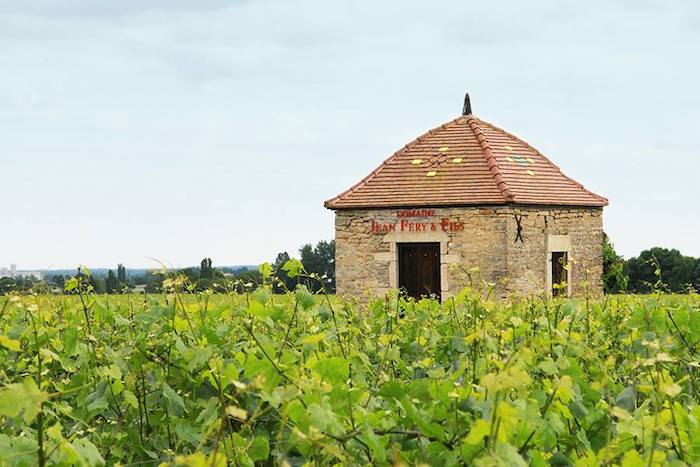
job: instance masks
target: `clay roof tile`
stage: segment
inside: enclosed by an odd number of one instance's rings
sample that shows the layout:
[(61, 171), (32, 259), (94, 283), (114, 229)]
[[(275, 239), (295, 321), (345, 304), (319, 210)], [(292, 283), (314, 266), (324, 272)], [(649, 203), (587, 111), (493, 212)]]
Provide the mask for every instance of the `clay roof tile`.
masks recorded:
[(557, 166), (526, 142), (503, 130), (472, 115), (469, 107), (469, 112), (423, 134), (393, 154), (367, 176), (344, 192), (324, 203), (330, 209), (379, 208), (414, 206), (502, 205), (507, 204), (580, 206), (602, 207), (608, 204), (607, 199), (586, 189), (579, 183), (563, 174)]

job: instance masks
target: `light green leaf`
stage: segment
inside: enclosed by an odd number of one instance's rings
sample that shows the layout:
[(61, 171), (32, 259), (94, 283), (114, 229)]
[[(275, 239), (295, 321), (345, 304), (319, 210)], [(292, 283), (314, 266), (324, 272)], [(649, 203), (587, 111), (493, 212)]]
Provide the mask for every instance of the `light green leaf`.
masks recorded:
[(254, 290), (250, 295), (251, 300), (258, 303), (263, 304), (267, 303), (270, 298), (270, 292), (265, 288), (260, 287)]
[(116, 316), (115, 314), (115, 324), (121, 327), (125, 327), (130, 325), (131, 324), (129, 320), (117, 314)]
[(663, 381), (659, 383), (659, 388), (661, 392), (672, 398), (676, 397), (677, 395), (681, 393), (682, 389), (680, 385), (672, 381)]
[(512, 467), (527, 467), (527, 464), (520, 454), (518, 452), (517, 448), (507, 443), (498, 443), (496, 446), (496, 454), (498, 461), (499, 459), (498, 465), (506, 465)]
[(263, 278), (263, 279), (267, 279), (271, 276), (273, 269), (271, 264), (267, 262), (260, 264), (259, 269), (260, 272)]
[(349, 362), (345, 359), (341, 357), (329, 357), (317, 361), (314, 366), (314, 370), (320, 375), (322, 379), (332, 384), (342, 384), (349, 378)]
[(124, 390), (123, 393), (124, 398), (128, 405), (129, 405), (133, 408), (138, 409), (139, 405), (139, 403), (135, 395), (129, 390)]
[(201, 432), (198, 426), (189, 423), (181, 419), (175, 426), (175, 432), (177, 436), (181, 439), (190, 443), (193, 445), (197, 445), (199, 443), (201, 436)]
[(0, 391), (0, 415), (15, 417), (23, 412), (23, 419), (26, 423), (30, 423), (41, 410), (42, 403), (48, 400), (48, 394), (40, 390), (32, 378), (26, 378), (21, 384), (17, 383), (8, 385)]
[(248, 311), (251, 315), (259, 318), (264, 319), (270, 316), (270, 313), (266, 306), (261, 303), (257, 301), (251, 301), (249, 306)]
[(269, 456), (270, 449), (268, 440), (263, 437), (258, 436), (253, 439), (251, 445), (247, 448), (247, 453), (251, 460), (254, 462), (266, 460)]
[(59, 442), (63, 439), (62, 432), (62, 428), (60, 423), (56, 423), (47, 429), (46, 432), (48, 438), (54, 441)]
[(174, 391), (165, 381), (162, 384), (163, 395), (168, 402), (174, 407), (178, 408), (184, 411), (185, 407), (184, 401), (181, 396)]
[(539, 451), (530, 451), (529, 455), (530, 457), (530, 467), (547, 467), (548, 465), (544, 455)]
[(296, 289), (295, 294), (297, 300), (304, 310), (309, 309), (313, 307), (315, 303), (315, 299), (314, 295), (310, 293), (306, 286), (302, 285), (298, 285)]
[(64, 282), (64, 289), (67, 293), (76, 289), (79, 283), (78, 279), (76, 277), (72, 277)]
[(295, 400), (290, 401), (286, 408), (286, 412), (291, 420), (296, 423), (299, 421), (300, 417), (304, 414), (306, 410), (303, 405), (298, 399), (293, 399)]
[(557, 367), (555, 363), (551, 358), (547, 357), (547, 358), (543, 360), (538, 364), (538, 368), (540, 368), (544, 373), (548, 375), (552, 375), (556, 374), (557, 370)]
[(687, 328), (690, 335), (695, 339), (700, 338), (700, 313), (695, 312), (690, 315), (688, 322), (688, 326)]
[(285, 263), (282, 268), (287, 274), (288, 278), (294, 278), (301, 274), (304, 270), (303, 264), (296, 258), (292, 258)]
[(319, 343), (322, 342), (325, 336), (325, 332), (323, 332), (316, 334), (307, 336), (301, 339), (300, 342), (302, 344), (314, 345)]
[(371, 428), (368, 427), (363, 430), (362, 438), (372, 451), (373, 456), (376, 463), (382, 464), (386, 462), (386, 455), (387, 451), (386, 447), (386, 443), (383, 438), (375, 434)]
[(80, 456), (82, 460), (86, 465), (91, 467), (96, 466), (101, 466), (105, 464), (105, 462), (94, 444), (85, 438), (78, 438), (71, 443)]
[(0, 433), (0, 465), (17, 466), (36, 466), (38, 445), (34, 438), (23, 436), (12, 438)]
[(631, 450), (625, 453), (622, 459), (621, 467), (644, 467), (647, 465), (647, 461), (642, 458), (637, 451)]
[(322, 431), (335, 432), (340, 432), (343, 428), (339, 420), (337, 415), (328, 404), (321, 404), (313, 403), (308, 406), (307, 412), (311, 423), (318, 429)]
[(260, 375), (262, 378), (262, 385), (265, 390), (271, 391), (278, 385), (282, 378), (277, 371), (267, 359), (259, 359), (254, 355), (250, 355), (245, 365), (244, 376), (255, 382)]
[(77, 329), (73, 328), (68, 328), (63, 331), (63, 353), (68, 356), (72, 356), (75, 352), (77, 346), (78, 340), (78, 333)]
[(110, 377), (117, 380), (120, 379), (122, 375), (121, 370), (116, 364), (113, 364), (108, 367), (103, 367), (101, 373), (102, 371), (103, 376), (108, 377)]

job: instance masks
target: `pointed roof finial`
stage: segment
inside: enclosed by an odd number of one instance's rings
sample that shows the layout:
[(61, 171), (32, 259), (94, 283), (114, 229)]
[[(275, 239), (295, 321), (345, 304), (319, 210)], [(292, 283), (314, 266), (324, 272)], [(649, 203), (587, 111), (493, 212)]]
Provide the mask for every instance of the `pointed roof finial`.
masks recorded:
[(469, 94), (467, 92), (465, 95), (462, 115), (471, 115), (472, 113), (471, 107)]

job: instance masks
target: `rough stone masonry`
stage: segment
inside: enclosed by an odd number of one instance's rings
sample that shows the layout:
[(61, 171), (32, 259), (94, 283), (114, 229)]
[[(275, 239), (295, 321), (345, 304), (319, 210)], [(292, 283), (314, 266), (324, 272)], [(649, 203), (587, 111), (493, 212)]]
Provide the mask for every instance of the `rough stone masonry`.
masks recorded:
[[(570, 296), (598, 295), (602, 293), (602, 207), (562, 207), (556, 208), (499, 206), (495, 207), (471, 207), (437, 208), (425, 213), (434, 215), (411, 218), (411, 222), (419, 224), (437, 224), (438, 229), (400, 230), (401, 217), (396, 209), (336, 210), (336, 273), (337, 293), (346, 296), (380, 295), (397, 285), (397, 242), (441, 242), (441, 287), (443, 300), (456, 294), (470, 282), (468, 270), (473, 278), (493, 283), (495, 296), (542, 294), (552, 285), (547, 281), (551, 251), (568, 251), (571, 269), (569, 273)], [(395, 225), (395, 229), (377, 231), (375, 225)], [(520, 221), (522, 241), (517, 239), (517, 216), (522, 216)], [(445, 219), (461, 227), (443, 229)]]

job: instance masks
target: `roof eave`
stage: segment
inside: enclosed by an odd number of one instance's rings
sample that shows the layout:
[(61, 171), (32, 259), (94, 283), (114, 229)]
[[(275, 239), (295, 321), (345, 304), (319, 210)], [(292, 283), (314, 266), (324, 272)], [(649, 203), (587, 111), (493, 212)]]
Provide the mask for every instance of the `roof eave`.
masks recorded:
[(597, 203), (534, 203), (511, 201), (513, 202), (475, 203), (467, 203), (463, 202), (457, 203), (410, 204), (374, 205), (343, 205), (339, 203), (332, 203), (328, 201), (324, 202), (324, 207), (330, 210), (337, 211), (366, 210), (398, 209), (415, 208), (451, 208), (496, 207), (513, 207), (568, 208), (604, 208), (609, 204), (606, 198), (605, 200)]

